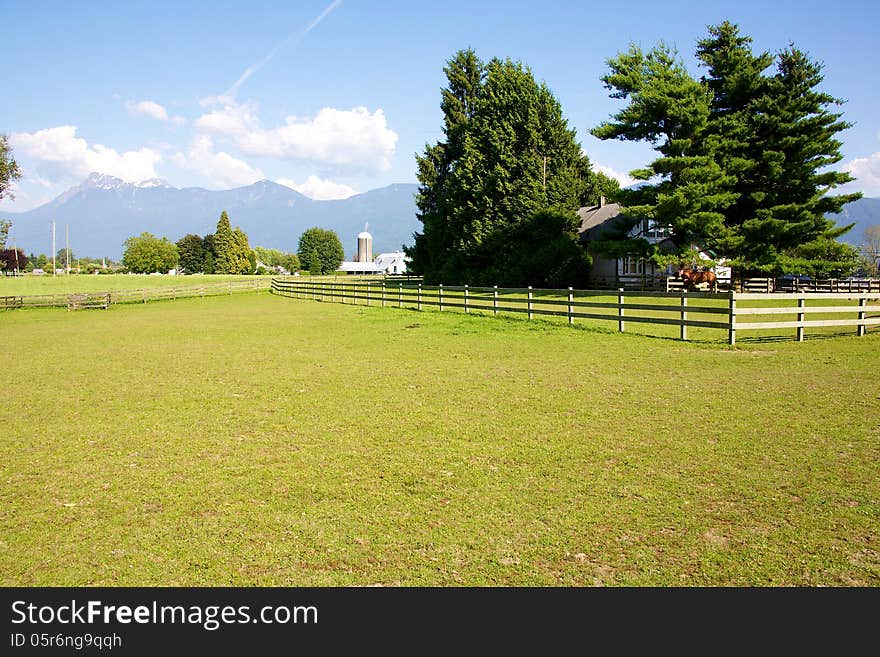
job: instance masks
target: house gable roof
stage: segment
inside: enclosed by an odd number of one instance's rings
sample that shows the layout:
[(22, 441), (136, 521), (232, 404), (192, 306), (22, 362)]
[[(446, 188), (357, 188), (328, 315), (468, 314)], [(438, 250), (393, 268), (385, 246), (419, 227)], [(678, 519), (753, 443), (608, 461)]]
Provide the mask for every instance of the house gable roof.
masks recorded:
[(582, 223), (578, 231), (581, 240), (589, 240), (602, 239), (607, 232), (617, 227), (620, 220), (614, 220), (621, 215), (622, 207), (617, 203), (611, 203), (603, 205), (582, 207), (577, 211)]

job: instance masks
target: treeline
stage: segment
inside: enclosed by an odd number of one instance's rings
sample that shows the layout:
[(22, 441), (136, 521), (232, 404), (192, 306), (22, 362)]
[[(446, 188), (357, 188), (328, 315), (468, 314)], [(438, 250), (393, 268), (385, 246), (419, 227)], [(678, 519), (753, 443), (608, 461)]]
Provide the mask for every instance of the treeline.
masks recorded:
[(341, 242), (336, 232), (316, 227), (305, 230), (299, 240), (298, 253), (287, 253), (280, 250), (258, 246), (252, 249), (247, 235), (240, 227), (232, 228), (227, 212), (223, 210), (214, 233), (203, 236), (189, 233), (174, 243), (164, 237), (160, 238), (148, 233), (126, 239), (122, 263), (125, 269), (133, 273), (167, 272), (173, 270), (186, 274), (269, 274), (279, 272), (293, 273), (304, 269), (312, 274), (327, 274), (336, 271), (345, 257)]

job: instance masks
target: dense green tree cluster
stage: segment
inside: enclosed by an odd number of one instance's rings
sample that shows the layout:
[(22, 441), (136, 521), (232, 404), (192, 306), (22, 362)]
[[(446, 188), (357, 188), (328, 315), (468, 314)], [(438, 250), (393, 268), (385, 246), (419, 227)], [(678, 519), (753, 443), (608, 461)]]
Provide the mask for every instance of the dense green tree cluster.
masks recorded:
[[(608, 61), (610, 72), (602, 78), (612, 97), (628, 101), (624, 108), (592, 131), (598, 138), (651, 142), (660, 157), (632, 175), (649, 183), (619, 193), (632, 226), (646, 219), (672, 228), (674, 240), (682, 254), (694, 241), (706, 246), (744, 272), (809, 273), (847, 269), (854, 253), (834, 240), (848, 228), (838, 228), (824, 215), (839, 212), (844, 204), (858, 198), (860, 194), (828, 195), (833, 188), (852, 180), (850, 175), (829, 169), (842, 158), (836, 134), (850, 126), (831, 108), (843, 102), (817, 89), (823, 78), (820, 65), (792, 45), (775, 55), (752, 52), (751, 39), (740, 34), (737, 26), (727, 22), (710, 28), (708, 37), (699, 41), (696, 56), (708, 73), (698, 80), (689, 73), (674, 51), (662, 44), (646, 52), (635, 45)], [(664, 257), (644, 242), (623, 246), (657, 259)], [(621, 248), (618, 233), (596, 248)]]
[(496, 59), (484, 64), (471, 49), (458, 52), (444, 68), (449, 86), (441, 92), (445, 139), (427, 147), (417, 159), (420, 190), (416, 201), (423, 232), (414, 234), (415, 245), (406, 251), (413, 261), (407, 267), (430, 282), (518, 285), (577, 285), (585, 280), (589, 260), (577, 241), (577, 209), (613, 185), (607, 178), (594, 175), (573, 131), (568, 126), (559, 103), (546, 85), (537, 83), (529, 69), (520, 63)]
[(179, 254), (179, 267), (182, 272), (188, 274), (193, 274), (203, 272), (205, 264), (205, 258), (208, 252), (206, 243), (204, 239), (198, 235), (194, 234), (187, 234), (176, 242)]
[(250, 274), (256, 270), (256, 257), (249, 245), (247, 235), (239, 228), (232, 229), (227, 213), (222, 211), (215, 233), (207, 235), (203, 238), (195, 234), (187, 234), (176, 243), (180, 256), (180, 269), (187, 274), (199, 273), (212, 274)]
[(337, 270), (344, 259), (344, 250), (338, 235), (333, 231), (314, 227), (306, 230), (300, 237), (298, 244), (297, 254), (302, 267), (307, 268), (312, 275), (330, 274)]
[(133, 273), (152, 273), (156, 272), (165, 273), (177, 267), (179, 262), (179, 253), (176, 245), (164, 237), (160, 239), (148, 232), (144, 232), (140, 236), (130, 237), (125, 242), (125, 250), (122, 261), (124, 266)]

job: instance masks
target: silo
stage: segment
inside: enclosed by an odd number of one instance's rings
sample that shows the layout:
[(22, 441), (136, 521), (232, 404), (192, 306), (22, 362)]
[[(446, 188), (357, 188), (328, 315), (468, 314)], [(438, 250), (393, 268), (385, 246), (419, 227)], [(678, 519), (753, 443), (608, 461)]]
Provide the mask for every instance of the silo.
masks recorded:
[(372, 237), (370, 233), (365, 230), (358, 235), (357, 240), (357, 254), (356, 261), (360, 263), (373, 262), (372, 249)]

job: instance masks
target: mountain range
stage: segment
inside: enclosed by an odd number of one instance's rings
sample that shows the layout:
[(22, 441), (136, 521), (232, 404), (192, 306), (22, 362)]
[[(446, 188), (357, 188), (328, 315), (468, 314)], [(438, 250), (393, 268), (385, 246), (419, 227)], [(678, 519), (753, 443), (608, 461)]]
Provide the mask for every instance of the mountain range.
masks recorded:
[[(313, 200), (285, 186), (266, 180), (230, 190), (214, 191), (196, 187), (176, 188), (160, 178), (131, 184), (107, 175), (93, 173), (83, 183), (70, 189), (44, 205), (23, 213), (3, 212), (2, 217), (14, 221), (10, 236), (25, 253), (51, 253), (51, 221), (56, 222), (56, 250), (64, 248), (65, 230), (69, 227), (71, 250), (77, 255), (118, 259), (122, 255), (126, 238), (146, 231), (176, 241), (188, 232), (203, 235), (213, 232), (221, 212), (226, 209), (233, 227), (239, 226), (248, 234), (251, 246), (261, 246), (294, 252), (302, 231), (313, 226), (334, 230), (340, 236), (347, 258), (356, 251), (356, 236), (369, 223), (374, 253), (394, 251), (413, 243), (412, 234), (422, 227), (416, 218), (415, 196), (419, 187), (414, 184), (394, 184), (340, 200), (320, 201)], [(843, 212), (831, 217), (840, 225), (856, 223), (841, 239), (854, 245), (862, 244), (865, 227), (880, 223), (880, 198), (863, 198), (845, 206)]]
[(400, 250), (402, 245), (412, 243), (412, 234), (422, 226), (416, 218), (415, 195), (418, 187), (414, 184), (394, 184), (340, 200), (315, 201), (288, 187), (266, 180), (230, 190), (213, 191), (195, 187), (176, 188), (160, 178), (132, 184), (108, 175), (93, 173), (83, 182), (43, 205), (23, 213), (3, 212), (2, 217), (13, 221), (10, 236), (25, 253), (51, 253), (51, 221), (56, 222), (56, 250), (65, 247), (65, 232), (69, 227), (70, 247), (75, 255), (118, 259), (122, 255), (125, 239), (145, 231), (175, 241), (187, 233), (203, 235), (214, 232), (221, 212), (226, 209), (233, 227), (239, 226), (248, 235), (251, 246), (262, 246), (295, 253), (301, 232), (313, 226), (334, 230), (340, 236), (347, 258), (356, 250), (356, 236), (369, 223), (374, 253)]

